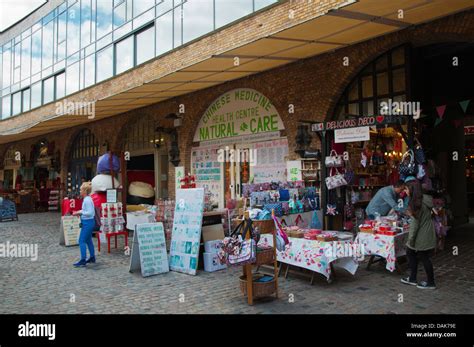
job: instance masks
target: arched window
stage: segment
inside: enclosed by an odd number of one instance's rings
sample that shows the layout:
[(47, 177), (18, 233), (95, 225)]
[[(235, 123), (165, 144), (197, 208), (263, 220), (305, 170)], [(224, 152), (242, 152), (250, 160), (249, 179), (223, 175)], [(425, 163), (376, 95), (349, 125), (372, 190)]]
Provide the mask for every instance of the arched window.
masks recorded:
[(151, 116), (145, 116), (136, 121), (128, 125), (125, 133), (124, 140), (124, 150), (132, 152), (141, 151), (151, 150), (155, 148), (155, 144), (161, 143), (164, 141), (159, 138), (156, 129), (158, 125), (157, 121)]
[(406, 45), (392, 49), (370, 63), (355, 77), (346, 89), (338, 103), (335, 114), (336, 119), (342, 119), (353, 116), (371, 116), (379, 113), (380, 109), (380, 103), (390, 99), (393, 101), (406, 101), (407, 91), (406, 67), (408, 50)]

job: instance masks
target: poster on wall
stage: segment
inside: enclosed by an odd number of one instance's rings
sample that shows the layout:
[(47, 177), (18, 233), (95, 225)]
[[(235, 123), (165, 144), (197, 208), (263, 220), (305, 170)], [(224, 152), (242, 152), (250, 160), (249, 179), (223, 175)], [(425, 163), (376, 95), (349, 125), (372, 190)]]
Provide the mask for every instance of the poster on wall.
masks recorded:
[(185, 168), (182, 166), (177, 166), (179, 167), (175, 167), (175, 191), (176, 193), (178, 189), (181, 189), (181, 178), (182, 180), (185, 176)]
[(207, 109), (201, 119), (194, 136), (194, 142), (210, 141), (251, 135), (257, 137), (267, 133), (273, 133), (284, 129), (283, 123), (276, 109), (269, 99), (256, 90), (244, 88), (240, 88), (229, 91), (217, 98)]
[(302, 180), (301, 161), (297, 160), (295, 161), (287, 161), (287, 181), (292, 181), (292, 182), (296, 181), (300, 181)]
[(78, 240), (81, 228), (80, 227), (80, 217), (76, 216), (63, 216), (61, 219), (61, 225), (62, 231), (60, 234), (60, 245), (71, 246), (78, 245)]
[(192, 149), (191, 155), (192, 169), (192, 173), (196, 178), (196, 187), (205, 189), (209, 192), (211, 201), (213, 205), (219, 205), (221, 194), (221, 179), (222, 173), (221, 164), (218, 160), (218, 147), (196, 147)]
[(163, 224), (164, 223), (145, 223), (136, 225), (132, 247), (130, 266), (130, 272), (134, 272), (140, 268), (142, 276), (145, 277), (169, 272), (168, 255), (167, 255), (165, 234)]
[(286, 138), (281, 138), (281, 139), (263, 142), (258, 142), (253, 144), (253, 147), (255, 155), (255, 163), (252, 168), (253, 183), (278, 182), (282, 182), (286, 181), (286, 163), (285, 159), (288, 155), (288, 142)]
[(178, 189), (176, 196), (176, 202), (170, 250), (170, 270), (188, 274), (195, 275), (197, 271), (199, 252), (201, 237), (201, 233), (204, 205), (204, 189), (200, 188), (194, 188), (192, 189)]

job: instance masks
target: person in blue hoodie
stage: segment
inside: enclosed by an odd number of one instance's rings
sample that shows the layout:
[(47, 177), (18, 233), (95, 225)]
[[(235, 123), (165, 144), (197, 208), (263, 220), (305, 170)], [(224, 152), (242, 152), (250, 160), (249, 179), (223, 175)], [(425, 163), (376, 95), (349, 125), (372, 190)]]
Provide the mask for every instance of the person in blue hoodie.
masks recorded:
[[(92, 188), (91, 182), (84, 182), (80, 188), (80, 192), (83, 199), (82, 210), (74, 212), (74, 215), (81, 215), (81, 229), (80, 233), (79, 242), (81, 257), (80, 261), (74, 264), (75, 267), (85, 267), (87, 263), (96, 263), (94, 245), (92, 240), (92, 236), (95, 225), (95, 210), (93, 201), (90, 196)], [(86, 259), (87, 252), (87, 248), (89, 249), (90, 257), (89, 259)]]
[(398, 181), (393, 185), (389, 186), (379, 189), (375, 195), (371, 200), (368, 205), (366, 209), (366, 213), (369, 219), (374, 220), (378, 216), (385, 216), (389, 214), (393, 211), (403, 211), (405, 208), (405, 200), (402, 207), (399, 201), (401, 192), (406, 191), (406, 186), (404, 181)]

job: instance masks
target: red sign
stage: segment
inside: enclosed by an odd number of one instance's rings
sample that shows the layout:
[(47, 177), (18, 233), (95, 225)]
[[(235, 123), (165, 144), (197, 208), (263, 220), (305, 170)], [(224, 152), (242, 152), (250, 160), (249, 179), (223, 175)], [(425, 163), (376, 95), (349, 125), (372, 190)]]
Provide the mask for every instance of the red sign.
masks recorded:
[(464, 129), (464, 134), (467, 135), (474, 135), (474, 125), (470, 125), (472, 126), (465, 126)]

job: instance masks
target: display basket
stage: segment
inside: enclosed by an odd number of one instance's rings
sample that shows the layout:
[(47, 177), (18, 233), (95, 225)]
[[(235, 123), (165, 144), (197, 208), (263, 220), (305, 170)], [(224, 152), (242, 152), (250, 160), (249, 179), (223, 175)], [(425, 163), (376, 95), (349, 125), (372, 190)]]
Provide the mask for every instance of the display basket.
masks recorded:
[(260, 249), (257, 247), (256, 261), (254, 265), (260, 266), (258, 265), (272, 264), (275, 260), (274, 256), (274, 252), (273, 248)]
[[(270, 296), (274, 294), (276, 290), (276, 282), (274, 276), (271, 281), (265, 282), (256, 282), (257, 280), (265, 275), (256, 272), (253, 276), (253, 297), (256, 298), (266, 297)], [(245, 276), (240, 276), (239, 279), (240, 284), (240, 288), (242, 292), (246, 297), (247, 293), (247, 281)]]

